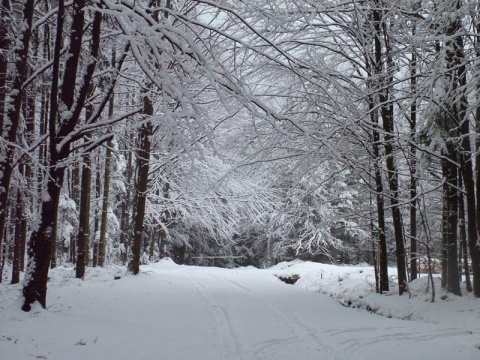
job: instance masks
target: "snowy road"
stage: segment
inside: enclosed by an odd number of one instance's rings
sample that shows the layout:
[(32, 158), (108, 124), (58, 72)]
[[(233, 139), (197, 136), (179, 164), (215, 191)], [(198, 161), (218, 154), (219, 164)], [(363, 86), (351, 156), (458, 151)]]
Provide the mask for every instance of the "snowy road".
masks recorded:
[(145, 267), (141, 276), (128, 276), (116, 281), (108, 278), (82, 282), (75, 279), (54, 278), (50, 287), (49, 311), (37, 310), (29, 315), (17, 310), (18, 304), (9, 304), (0, 311), (0, 358), (4, 360), (35, 359), (81, 360), (109, 359), (220, 360), (289, 359), (344, 360), (375, 359), (381, 355), (389, 360), (402, 359), (480, 359), (480, 350), (472, 346), (472, 338), (480, 341), (480, 334), (458, 327), (442, 327), (438, 325), (391, 319), (370, 314), (363, 311), (345, 308), (326, 296), (281, 283), (268, 271), (253, 269), (224, 270), (213, 268), (187, 267), (164, 263)]

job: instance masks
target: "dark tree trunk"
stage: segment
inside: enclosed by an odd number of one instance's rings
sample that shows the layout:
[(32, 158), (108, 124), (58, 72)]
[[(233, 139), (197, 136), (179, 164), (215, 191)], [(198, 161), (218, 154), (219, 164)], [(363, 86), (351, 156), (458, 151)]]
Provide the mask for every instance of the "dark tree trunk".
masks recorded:
[(410, 209), (410, 266), (411, 270), (410, 279), (412, 281), (418, 278), (418, 254), (417, 231), (417, 214), (416, 201), (415, 199), (417, 195), (416, 186), (416, 180), (413, 174), (411, 178), (410, 191), (410, 196), (411, 200)]
[[(441, 286), (443, 289), (447, 289), (448, 267), (448, 234), (449, 230), (448, 219), (448, 183), (445, 181), (442, 188), (442, 236), (441, 259)], [(442, 164), (442, 171), (445, 175), (448, 172), (443, 161)]]
[[(49, 89), (44, 85), (42, 85), (41, 90), (40, 116), (39, 136), (41, 137), (47, 134), (48, 130), (49, 108), (49, 104), (48, 93)], [(43, 142), (39, 148), (39, 159), (38, 161), (40, 166), (47, 166), (48, 162), (48, 142)], [(41, 199), (43, 190), (44, 172), (39, 170), (37, 176), (37, 181), (38, 185), (37, 190), (38, 198)]]
[[(477, 222), (477, 206), (475, 198), (475, 187), (473, 173), (469, 140), (465, 140), (462, 147), (464, 151), (461, 155), (460, 153), (462, 172), (466, 195), (465, 200), (466, 198), (467, 211), (466, 215), (467, 219), (467, 228), (469, 248), (472, 261), (473, 287), (474, 293), (476, 297), (480, 297), (480, 246), (478, 245)], [(468, 127), (468, 120), (464, 120), (464, 126)], [(464, 136), (464, 140), (468, 137)]]
[[(77, 278), (83, 279), (85, 273), (85, 269), (88, 264), (89, 256), (90, 230), (91, 193), (91, 180), (92, 174), (91, 169), (92, 163), (91, 158), (91, 154), (88, 152), (83, 155), (83, 161), (81, 185), (80, 214), (79, 212), (79, 228), (77, 250), (76, 275)], [(94, 110), (92, 105), (88, 104), (85, 109), (85, 123), (92, 115)], [(93, 94), (93, 86), (90, 86), (89, 90), (89, 94)], [(90, 140), (89, 136), (86, 136), (86, 141)]]
[[(121, 204), (122, 217), (121, 224), (121, 242), (124, 246), (125, 251), (122, 254), (122, 261), (125, 265), (128, 260), (129, 240), (131, 235), (131, 231), (129, 230), (130, 222), (131, 196), (131, 186), (133, 171), (132, 172), (133, 164), (133, 152), (129, 150), (127, 157), (126, 180), (126, 193), (124, 198)], [(130, 138), (130, 143), (133, 143), (133, 138)]]
[[(49, 95), (50, 89), (47, 84), (42, 84), (40, 88), (41, 90), (40, 118), (39, 131), (39, 135), (42, 137), (48, 133), (49, 111), (50, 106), (49, 99)], [(44, 60), (51, 61), (51, 49), (50, 30), (51, 26), (50, 23), (46, 23), (44, 27), (44, 34), (42, 51)], [(48, 144), (45, 140), (40, 146), (39, 151), (39, 164), (46, 167), (48, 164)], [(38, 198), (41, 199), (43, 191), (43, 183), (44, 171), (38, 171), (37, 179), (38, 183)], [(44, 11), (46, 14), (49, 10), (49, 1), (44, 1)]]
[[(406, 262), (402, 219), (399, 204), (399, 197), (398, 174), (395, 162), (393, 148), (394, 135), (393, 110), (393, 104), (390, 92), (393, 81), (391, 73), (393, 70), (393, 61), (386, 28), (386, 24), (383, 21), (380, 11), (376, 9), (373, 12), (373, 17), (375, 32), (375, 39), (374, 43), (375, 51), (375, 64), (374, 68), (376, 77), (380, 110), (383, 123), (384, 137), (384, 146), (386, 161), (387, 175), (387, 179), (389, 186), (389, 192), (393, 223), (396, 249), (398, 279), (399, 293), (401, 296), (407, 289)], [(383, 54), (382, 47), (382, 39), (384, 39), (385, 53)], [(386, 60), (386, 69), (383, 60), (385, 54)], [(374, 2), (378, 6), (378, 0)]]
[(402, 295), (407, 289), (406, 264), (405, 249), (404, 244), (403, 227), (398, 198), (398, 185), (396, 172), (396, 168), (393, 163), (393, 153), (387, 160), (387, 170), (389, 173), (390, 179), (389, 179), (391, 194), (392, 217), (394, 226), (395, 240), (396, 247), (397, 267), (398, 276), (399, 294)]
[(187, 248), (185, 243), (184, 245), (175, 248), (176, 252), (175, 261), (177, 264), (181, 265), (185, 263), (186, 256), (186, 252)]
[[(78, 69), (81, 56), (82, 41), (84, 33), (83, 27), (85, 14), (84, 8), (85, 6), (85, 0), (78, 0), (73, 3), (73, 16), (70, 33), (70, 41), (65, 63), (65, 70), (63, 74), (62, 90), (60, 93), (61, 100), (59, 109), (71, 111), (72, 115), (68, 118), (64, 119), (54, 134), (50, 128), (52, 135), (50, 139), (51, 143), (56, 145), (62, 141), (62, 137), (69, 134), (73, 130), (79, 119), (85, 99), (79, 103), (75, 104), (76, 87), (76, 81), (78, 77)], [(76, 244), (71, 243), (70, 247), (72, 260), (75, 264), (77, 258), (75, 250), (82, 252), (82, 261), (84, 261), (84, 245), (82, 249), (77, 249)], [(70, 150), (70, 143), (62, 145), (63, 156), (59, 156), (57, 162), (53, 165), (57, 166), (58, 162), (68, 157)], [(83, 89), (85, 97), (89, 93), (90, 85), (83, 83)], [(54, 150), (51, 146), (50, 153), (59, 151), (56, 147)], [(51, 123), (50, 127), (56, 129), (56, 125)], [(73, 243), (76, 240), (74, 236), (70, 237)], [(60, 188), (64, 183), (57, 183)], [(78, 197), (72, 194), (75, 200)], [(83, 95), (79, 92), (78, 97)], [(56, 237), (53, 242), (56, 243)]]
[[(376, 293), (380, 293), (380, 289), (379, 278), (380, 280), (379, 273), (379, 263), (377, 253), (377, 243), (376, 238), (373, 238), (372, 245), (372, 257), (374, 266), (374, 270), (375, 284)], [(372, 232), (373, 230), (373, 226), (371, 226)]]
[[(55, 236), (60, 192), (63, 182), (65, 168), (64, 161), (70, 155), (70, 145), (74, 138), (64, 143), (66, 137), (74, 131), (85, 103), (96, 64), (95, 60), (89, 61), (85, 68), (80, 88), (76, 89), (77, 70), (82, 50), (81, 46), (84, 27), (85, 1), (75, 1), (73, 7), (74, 11), (69, 50), (67, 57), (61, 94), (62, 104), (62, 109), (68, 110), (69, 116), (57, 124), (57, 115), (59, 107), (57, 102), (59, 78), (60, 51), (62, 44), (64, 8), (64, 0), (59, 0), (59, 5), (57, 21), (57, 34), (55, 42), (55, 49), (51, 90), (51, 107), (49, 123), (49, 150), (50, 156), (46, 195), (43, 199), (41, 209), (40, 222), (38, 228), (34, 230), (31, 236), (29, 251), (29, 260), (23, 292), (24, 298), (23, 311), (29, 311), (33, 302), (38, 301), (42, 307), (46, 308), (46, 297), (48, 272), (51, 259), (52, 244), (55, 240)], [(93, 60), (97, 58), (100, 42), (100, 30), (102, 15), (96, 12), (93, 21), (90, 55)]]
[(447, 212), (446, 216), (447, 224), (444, 229), (447, 230), (446, 238), (447, 248), (447, 291), (457, 295), (461, 295), (460, 286), (460, 280), (458, 274), (458, 261), (457, 240), (458, 218), (458, 199), (457, 188), (458, 184), (457, 180), (458, 176), (458, 171), (456, 163), (456, 151), (454, 142), (449, 141), (447, 144), (448, 160), (443, 160), (442, 169), (443, 167), (444, 177), (447, 183), (446, 193), (443, 200), (446, 204)]
[(5, 108), (5, 104), (7, 92), (6, 82), (8, 61), (6, 49), (10, 49), (9, 30), (9, 23), (11, 22), (10, 15), (10, 0), (2, 0), (0, 7), (0, 49), (4, 49), (6, 51), (0, 51), (0, 135), (3, 134), (4, 122)]
[[(383, 181), (382, 177), (381, 168), (380, 141), (380, 131), (378, 111), (376, 108), (375, 102), (376, 96), (372, 96), (368, 97), (368, 103), (371, 122), (372, 132), (371, 142), (372, 146), (374, 174), (377, 216), (378, 244), (378, 249), (379, 253), (378, 260), (379, 293), (381, 294), (385, 291), (389, 291), (388, 264), (388, 260), (386, 236), (384, 193)], [(369, 69), (369, 74), (375, 72), (373, 63), (371, 65), (368, 58), (366, 62)], [(367, 82), (370, 88), (374, 91), (374, 85), (375, 79), (370, 77)]]
[(465, 277), (466, 289), (469, 293), (473, 291), (470, 275), (469, 265), (468, 258), (468, 249), (466, 232), (465, 225), (465, 213), (464, 206), (463, 195), (460, 195), (461, 202), (459, 203), (460, 209), (460, 214), (462, 223), (461, 226), (461, 242), (463, 261)]
[[(475, 243), (477, 239), (468, 237), (470, 253), (473, 249), (474, 252), (469, 254), (472, 260), (472, 267), (476, 270), (473, 270), (474, 276), (474, 282), (475, 296), (480, 298), (480, 244)], [(480, 228), (480, 137), (477, 135), (475, 144), (476, 150), (475, 162), (476, 178), (476, 223), (477, 229)], [(475, 111), (476, 129), (476, 133), (480, 134), (480, 83), (477, 82), (477, 104)], [(477, 35), (475, 38), (475, 46), (477, 58), (480, 59), (480, 39)], [(478, 34), (480, 31), (480, 22), (478, 19), (475, 25)], [(480, 64), (477, 62), (477, 72), (480, 68)], [(476, 280), (475, 279), (475, 272), (477, 273)]]
[(388, 264), (388, 258), (386, 236), (385, 232), (386, 228), (385, 221), (385, 213), (383, 189), (383, 183), (380, 168), (379, 135), (377, 130), (374, 130), (373, 136), (374, 140), (373, 143), (375, 180), (376, 188), (377, 216), (378, 225), (379, 257), (379, 267), (380, 291), (381, 295), (384, 291), (389, 291)]
[(23, 215), (22, 222), (22, 236), (20, 254), (21, 254), (20, 259), (20, 271), (24, 271), (25, 267), (25, 255), (27, 242), (28, 226), (27, 222), (26, 217), (27, 216)]
[[(457, 16), (449, 25), (446, 30), (446, 34), (448, 41), (446, 41), (446, 64), (448, 71), (448, 77), (451, 82), (451, 92), (449, 100), (451, 101), (448, 105), (451, 110), (454, 123), (447, 130), (458, 128), (460, 137), (460, 148), (459, 159), (466, 194), (467, 216), (467, 227), (468, 239), (470, 247), (470, 254), (472, 259), (473, 287), (475, 296), (480, 297), (480, 247), (478, 243), (477, 222), (477, 210), (474, 175), (473, 168), (473, 155), (470, 142), (470, 128), (468, 116), (468, 103), (465, 92), (467, 88), (467, 78), (466, 61), (464, 52), (463, 33), (464, 31), (462, 26), (460, 17)], [(460, 0), (452, 5), (456, 11), (460, 9)], [(459, 151), (454, 148), (448, 152)]]
[[(17, 46), (14, 52), (16, 60), (14, 64), (12, 84), (10, 96), (10, 100), (11, 106), (7, 107), (6, 112), (6, 117), (7, 121), (3, 121), (3, 116), (1, 118), (0, 136), (7, 141), (11, 143), (16, 143), (17, 139), (17, 131), (19, 126), (21, 113), (21, 107), (24, 89), (23, 85), (26, 79), (28, 72), (28, 58), (30, 43), (32, 32), (32, 25), (35, 1), (33, 0), (28, 0), (24, 2), (23, 11), (23, 19), (24, 25), (20, 37), (21, 46)], [(14, 157), (15, 149), (11, 146), (1, 147), (0, 148), (0, 234), (4, 234), (6, 222), (6, 212), (11, 178), (14, 165)], [(9, 9), (8, 2), (3, 1), (2, 5), (6, 5), (6, 12)], [(0, 37), (0, 41), (6, 41), (8, 46), (8, 39)], [(4, 24), (0, 22), (0, 28), (4, 28)], [(0, 111), (1, 116), (4, 111)], [(2, 65), (0, 60), (0, 67)]]
[(76, 276), (78, 278), (83, 279), (85, 273), (86, 261), (87, 257), (86, 253), (88, 248), (87, 245), (89, 243), (90, 235), (90, 211), (91, 177), (91, 155), (88, 153), (83, 156), (82, 178), (81, 183), (80, 215), (79, 213), (79, 229), (77, 247)]
[[(460, 173), (459, 180), (459, 189), (462, 190), (458, 192), (459, 219), (459, 226), (460, 244), (460, 248), (459, 263), (463, 262), (465, 275), (466, 289), (469, 293), (473, 291), (470, 277), (470, 273), (468, 263), (467, 237), (465, 214), (465, 208), (463, 190), (463, 179)], [(460, 268), (460, 279), (461, 277), (461, 266)]]
[(159, 239), (159, 237), (157, 229), (155, 229), (154, 231), (153, 229), (152, 237), (151, 235), (149, 246), (149, 259), (150, 261), (154, 260), (155, 250), (155, 245), (157, 242), (157, 235)]
[[(417, 279), (418, 275), (418, 271), (417, 266), (418, 262), (417, 249), (417, 189), (416, 170), (417, 164), (415, 143), (416, 141), (416, 116), (417, 118), (416, 89), (417, 63), (415, 49), (412, 52), (412, 57), (410, 65), (411, 73), (411, 88), (413, 100), (410, 110), (410, 128), (411, 132), (410, 137), (411, 142), (410, 151), (410, 221), (410, 267), (411, 271), (410, 276), (411, 281)], [(412, 33), (415, 34), (415, 29)]]
[(99, 243), (102, 249), (102, 257), (105, 258), (105, 247), (107, 239), (108, 211), (110, 187), (111, 161), (111, 148), (113, 144), (110, 140), (107, 144), (105, 159), (105, 172), (104, 176), (102, 204), (101, 217), (100, 238)]
[(19, 283), (20, 279), (20, 275), (22, 259), (21, 259), (24, 255), (22, 252), (24, 248), (22, 244), (23, 237), (22, 236), (23, 209), (23, 203), (22, 194), (20, 189), (18, 189), (17, 192), (15, 219), (14, 251), (12, 267), (12, 275), (11, 284), (15, 284)]
[[(58, 213), (59, 198), (61, 187), (59, 184), (63, 184), (64, 169), (58, 169), (50, 172), (47, 187), (48, 200), (43, 199), (41, 210), (40, 226), (32, 234), (30, 238), (30, 244), (28, 254), (28, 263), (25, 278), (25, 284), (23, 289), (24, 303), (21, 310), (27, 311), (31, 311), (31, 306), (34, 302), (38, 301), (43, 308), (46, 308), (46, 300), (48, 273), (51, 259), (52, 243), (55, 239), (54, 231)], [(53, 162), (58, 159), (52, 158)]]
[[(101, 231), (103, 214), (103, 206), (99, 205), (96, 221), (95, 228), (96, 226), (96, 237), (98, 232), (98, 247), (97, 262), (97, 266), (103, 267), (105, 266), (106, 252), (106, 237), (102, 238), (100, 235)], [(97, 180), (96, 184), (97, 188), (98, 200), (102, 199), (102, 189), (101, 191), (102, 185), (100, 175), (100, 170), (97, 173)], [(103, 200), (102, 203), (103, 205)]]
[(100, 222), (100, 218), (101, 214), (99, 214), (98, 205), (100, 203), (101, 195), (101, 186), (100, 171), (101, 170), (97, 169), (96, 174), (96, 180), (95, 191), (96, 197), (97, 209), (95, 213), (93, 244), (94, 244), (93, 249), (92, 266), (96, 267), (97, 266), (103, 267), (105, 258), (105, 248), (104, 243), (100, 244), (98, 239), (97, 234), (99, 234)]
[[(139, 133), (139, 148), (137, 152), (137, 161), (136, 165), (137, 175), (137, 179), (135, 197), (134, 220), (132, 242), (132, 258), (129, 264), (129, 268), (134, 274), (138, 274), (139, 270), (141, 250), (145, 214), (147, 198), (147, 194), (149, 178), (151, 143), (154, 132), (153, 125), (148, 119), (141, 127)], [(153, 101), (150, 97), (152, 94), (148, 91), (143, 98), (143, 114), (148, 118), (154, 114)], [(152, 0), (150, 5), (156, 7), (160, 6), (161, 0)], [(159, 12), (154, 12), (153, 17), (157, 22), (159, 19)], [(170, 0), (166, 0), (166, 7), (169, 9), (171, 5)], [(168, 12), (165, 12), (163, 16), (168, 17)], [(153, 83), (148, 86), (152, 87)]]
[(159, 232), (159, 258), (162, 259), (165, 257), (166, 257), (166, 233), (164, 229), (162, 227)]
[[(149, 175), (149, 169), (151, 145), (151, 138), (153, 134), (153, 126), (149, 120), (141, 126), (139, 134), (139, 148), (137, 152), (137, 171), (135, 212), (134, 223), (134, 230), (132, 244), (132, 258), (129, 264), (129, 268), (134, 274), (138, 274), (139, 270), (140, 262), (142, 239), (144, 225)], [(153, 116), (153, 105), (148, 93), (144, 98), (144, 115), (148, 117)]]
[[(40, 87), (35, 84), (30, 84), (29, 88), (29, 92), (25, 92), (26, 97), (25, 104), (25, 112), (24, 116), (25, 122), (25, 132), (24, 136), (26, 144), (30, 148), (36, 141), (36, 119), (37, 108), (36, 103), (38, 91), (41, 91)], [(20, 165), (26, 181), (29, 191), (23, 193), (28, 194), (31, 190), (29, 189), (37, 189), (36, 178), (34, 174), (34, 169), (39, 166), (30, 157), (23, 157)], [(27, 208), (25, 204), (22, 204), (23, 208), (21, 221), (20, 260), (20, 271), (23, 271), (25, 267), (25, 254), (27, 241), (28, 227), (26, 212)], [(35, 33), (33, 42), (35, 50), (33, 55), (36, 59), (39, 55), (39, 44), (38, 33)], [(38, 204), (34, 196), (30, 196), (30, 212), (34, 213), (38, 207)], [(31, 68), (29, 68), (29, 74), (33, 72)], [(24, 196), (21, 196), (24, 198), (22, 202), (26, 200)]]
[[(69, 249), (68, 247), (70, 261), (72, 264), (76, 266), (77, 256), (77, 237), (73, 234), (71, 232), (69, 242)], [(56, 238), (55, 241), (52, 245), (52, 261), (51, 268), (52, 268), (56, 267), (57, 255), (53, 251), (58, 252), (57, 249)]]
[(47, 185), (46, 192), (47, 196), (43, 196), (40, 217), (40, 226), (32, 232), (30, 239), (28, 254), (28, 261), (23, 290), (24, 302), (22, 310), (27, 311), (31, 311), (31, 305), (37, 300), (44, 309), (46, 306), (46, 299), (48, 272), (52, 256), (52, 243), (56, 238), (55, 231), (58, 213), (58, 208), (61, 184), (63, 183), (64, 169), (54, 168), (58, 160), (58, 155), (55, 144), (56, 134), (56, 116), (58, 109), (58, 103), (57, 99), (59, 82), (60, 52), (62, 44), (63, 32), (64, 0), (60, 0), (57, 16), (57, 32), (55, 41), (54, 58), (52, 73), (52, 79), (50, 96), (49, 129), (49, 150), (50, 156), (49, 163), (50, 167), (47, 176)]
[(94, 241), (93, 245), (92, 254), (92, 267), (96, 267), (98, 263), (98, 242)]

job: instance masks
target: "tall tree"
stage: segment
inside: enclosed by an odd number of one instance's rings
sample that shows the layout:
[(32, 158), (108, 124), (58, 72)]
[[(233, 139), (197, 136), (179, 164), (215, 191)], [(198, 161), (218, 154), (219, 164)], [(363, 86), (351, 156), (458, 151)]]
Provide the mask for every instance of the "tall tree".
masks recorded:
[[(409, 123), (410, 123), (410, 147), (409, 151), (410, 169), (410, 253), (410, 280), (412, 281), (418, 278), (418, 258), (417, 253), (418, 249), (417, 228), (417, 176), (416, 172), (417, 166), (417, 150), (415, 145), (417, 142), (417, 62), (417, 51), (415, 45), (412, 45), (410, 65), (410, 84), (412, 101), (411, 99)], [(412, 20), (412, 36), (416, 36), (416, 29), (415, 20)], [(413, 6), (414, 11), (418, 10), (421, 6), (420, 2), (416, 2)]]
[(0, 7), (0, 76), (0, 134), (3, 135), (5, 107), (7, 95), (7, 71), (8, 61), (7, 50), (10, 49), (10, 43), (9, 24), (11, 20), (10, 7), (10, 0), (2, 0)]
[[(57, 15), (57, 29), (54, 54), (53, 75), (51, 86), (51, 92), (49, 128), (49, 165), (45, 196), (42, 201), (39, 226), (31, 233), (26, 278), (23, 290), (24, 299), (23, 310), (30, 311), (32, 304), (37, 300), (42, 307), (46, 307), (46, 295), (48, 271), (51, 259), (52, 242), (56, 241), (56, 233), (58, 209), (60, 193), (63, 183), (65, 168), (64, 162), (70, 154), (70, 145), (81, 136), (74, 136), (74, 132), (77, 125), (88, 94), (96, 64), (96, 59), (99, 51), (101, 32), (102, 14), (96, 10), (91, 30), (90, 50), (88, 54), (89, 60), (82, 72), (79, 67), (82, 56), (82, 45), (83, 41), (86, 9), (86, 4), (85, 0), (77, 1), (73, 4), (73, 14), (70, 32), (69, 46), (66, 57), (63, 80), (59, 89), (61, 50), (64, 34), (63, 25), (65, 13), (65, 0), (59, 0)], [(77, 89), (76, 83), (77, 77), (83, 80)]]
[[(7, 211), (7, 205), (10, 185), (14, 164), (15, 145), (17, 140), (17, 131), (19, 127), (21, 119), (21, 108), (24, 97), (24, 84), (27, 78), (28, 72), (28, 58), (32, 33), (32, 25), (34, 13), (35, 1), (33, 0), (22, 1), (22, 13), (20, 21), (23, 25), (18, 36), (18, 40), (13, 51), (14, 55), (14, 64), (11, 74), (11, 87), (8, 92), (2, 92), (0, 96), (0, 105), (4, 105), (5, 96), (8, 96), (8, 104), (5, 110), (6, 117), (4, 121), (3, 114), (4, 114), (3, 107), (0, 107), (0, 133), (7, 145), (0, 146), (0, 244), (5, 230)], [(1, 10), (2, 20), (0, 20), (0, 36), (2, 32), (5, 37), (0, 37), (1, 46), (9, 46), (7, 29), (8, 15), (10, 8), (9, 1), (3, 1)], [(5, 52), (0, 57), (0, 73), (0, 87), (5, 89), (4, 77), (6, 65)]]
[(23, 256), (22, 250), (25, 248), (22, 245), (22, 224), (24, 216), (22, 200), (23, 200), (21, 191), (19, 188), (17, 191), (16, 205), (15, 220), (14, 249), (12, 269), (12, 274), (11, 283), (14, 284), (19, 283), (20, 279), (20, 275), (21, 267), (21, 259)]
[[(111, 171), (111, 164), (112, 150), (113, 144), (110, 139), (107, 143), (105, 153), (105, 169), (103, 187), (102, 207), (101, 212), (101, 221), (99, 241), (99, 260), (100, 266), (104, 266), (105, 258), (105, 250), (107, 238), (108, 213), (110, 193)], [(114, 115), (114, 95), (113, 92), (109, 102), (108, 115), (111, 119)], [(116, 59), (115, 60), (116, 55), (114, 49), (112, 52), (112, 67), (115, 67)]]
[(82, 279), (83, 279), (88, 256), (87, 254), (89, 241), (90, 241), (90, 234), (91, 188), (91, 153), (87, 153), (83, 155), (82, 171), (81, 190), (78, 237), (77, 246), (76, 273), (76, 277)]
[(143, 113), (148, 119), (141, 125), (139, 132), (139, 148), (137, 151), (136, 172), (137, 170), (136, 183), (135, 206), (132, 242), (132, 258), (129, 264), (129, 268), (135, 275), (139, 272), (141, 249), (145, 215), (149, 177), (151, 142), (153, 131), (153, 124), (148, 118), (154, 114), (152, 99), (148, 97), (152, 95), (148, 93), (143, 96)]
[[(150, 168), (150, 156), (152, 144), (152, 138), (154, 134), (154, 126), (150, 118), (154, 115), (154, 92), (155, 84), (150, 83), (146, 87), (143, 96), (143, 109), (142, 113), (144, 117), (142, 125), (140, 126), (139, 133), (136, 167), (137, 176), (136, 179), (136, 190), (135, 197), (133, 233), (131, 244), (132, 244), (132, 258), (129, 264), (129, 268), (135, 275), (139, 272), (141, 249), (144, 226)], [(150, 0), (150, 6), (154, 8), (158, 8), (161, 2), (160, 0)], [(160, 15), (158, 10), (154, 12), (153, 19), (158, 24)], [(165, 11), (161, 15), (166, 21), (169, 12)], [(166, 0), (166, 9), (171, 8), (170, 0)], [(156, 66), (160, 71), (161, 64), (157, 63)]]
[(386, 21), (386, 16), (382, 9), (381, 1), (377, 0), (374, 3), (374, 8), (372, 12), (375, 35), (374, 45), (375, 49), (375, 64), (374, 68), (378, 83), (378, 96), (380, 111), (382, 118), (384, 137), (384, 147), (386, 160), (387, 176), (390, 192), (389, 192), (394, 230), (396, 249), (398, 279), (399, 291), (400, 296), (406, 291), (407, 282), (406, 271), (406, 263), (402, 217), (400, 208), (399, 193), (398, 174), (393, 147), (395, 141), (394, 128), (394, 101), (392, 93), (393, 75), (394, 68), (392, 50), (390, 42), (390, 35), (387, 28), (389, 25)]

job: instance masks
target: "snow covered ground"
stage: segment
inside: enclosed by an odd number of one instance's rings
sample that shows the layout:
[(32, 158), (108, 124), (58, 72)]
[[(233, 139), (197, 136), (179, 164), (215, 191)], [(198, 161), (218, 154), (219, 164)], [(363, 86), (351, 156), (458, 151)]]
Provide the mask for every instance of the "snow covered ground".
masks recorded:
[[(298, 262), (280, 264), (266, 271), (253, 268), (226, 269), (179, 266), (168, 260), (142, 267), (140, 276), (127, 275), (124, 268), (89, 269), (85, 281), (74, 279), (74, 269), (60, 268), (51, 272), (47, 310), (36, 307), (29, 314), (19, 310), (21, 286), (0, 285), (0, 356), (1, 360), (44, 359), (72, 360), (121, 359), (203, 360), (304, 359), (326, 360), (333, 359), (375, 359), (381, 356), (389, 359), (480, 359), (480, 302), (470, 296), (459, 298), (441, 293), (437, 287), (437, 301), (432, 304), (425, 292), (426, 282), (422, 279), (412, 285), (412, 296), (379, 295), (372, 293), (373, 275), (370, 267), (350, 267)], [(283, 283), (275, 275), (299, 275), (300, 279), (294, 286)], [(122, 274), (122, 279), (114, 280), (115, 274)], [(357, 307), (344, 307), (341, 303)]]

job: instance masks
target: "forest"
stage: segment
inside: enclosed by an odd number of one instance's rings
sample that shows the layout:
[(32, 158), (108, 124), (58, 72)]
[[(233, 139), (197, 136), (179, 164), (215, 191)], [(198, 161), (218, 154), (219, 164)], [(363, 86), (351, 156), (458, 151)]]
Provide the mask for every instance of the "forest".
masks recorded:
[(460, 296), (460, 282), (480, 298), (480, 39), (480, 1), (471, 0), (0, 0), (0, 282), (7, 270), (12, 283), (18, 283), (24, 271), (23, 310), (28, 312), (36, 300), (45, 308), (49, 269), (65, 264), (74, 264), (77, 278), (84, 278), (85, 268), (123, 264), (135, 275), (141, 265), (169, 257), (182, 264), (267, 267), (283, 260), (301, 259), (339, 263), (367, 263), (375, 268), (377, 293), (389, 291), (388, 264), (397, 266), (400, 296), (421, 273), (440, 271), (444, 289)]

